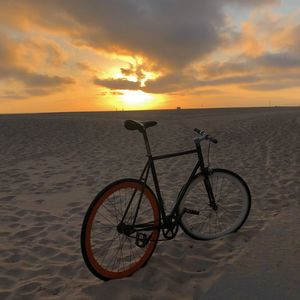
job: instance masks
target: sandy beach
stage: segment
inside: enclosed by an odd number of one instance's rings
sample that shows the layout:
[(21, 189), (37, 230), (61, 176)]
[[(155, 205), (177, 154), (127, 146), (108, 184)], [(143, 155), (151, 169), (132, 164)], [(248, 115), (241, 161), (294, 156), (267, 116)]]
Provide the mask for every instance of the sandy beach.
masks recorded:
[[(299, 220), (300, 180), (300, 107), (283, 108), (271, 107), (266, 108), (181, 110), (91, 113), (66, 113), (15, 115), (0, 115), (0, 299), (165, 299), (200, 299), (209, 293), (217, 293), (222, 286), (219, 280), (229, 274), (232, 281), (248, 269), (235, 267), (243, 256), (260, 246), (270, 249), (276, 249), (276, 239), (269, 238), (269, 243), (263, 243), (264, 234), (275, 235), (273, 229), (283, 222), (285, 226), (280, 234), (285, 237), (287, 246), (295, 247), (300, 244), (293, 244), (299, 225), (294, 227), (292, 222), (284, 223), (285, 219)], [(131, 277), (113, 281), (104, 282), (93, 276), (85, 266), (80, 249), (80, 229), (86, 210), (97, 193), (109, 183), (123, 177), (138, 177), (145, 163), (145, 150), (141, 135), (137, 132), (130, 132), (124, 128), (123, 123), (125, 119), (156, 120), (158, 125), (147, 130), (154, 155), (194, 148), (193, 140), (195, 127), (203, 129), (218, 139), (219, 144), (212, 146), (210, 158), (211, 166), (229, 169), (241, 175), (248, 184), (252, 195), (252, 207), (248, 220), (238, 233), (216, 240), (204, 242), (191, 239), (180, 230), (176, 238), (168, 242), (160, 242), (146, 267), (140, 270)], [(157, 171), (167, 208), (171, 207), (181, 187), (187, 179), (197, 157), (192, 155), (168, 160), (157, 163)], [(289, 252), (289, 266), (300, 261), (299, 248)], [(297, 299), (296, 280), (295, 285), (289, 286), (289, 299)], [(252, 263), (262, 257), (258, 254), (251, 257)], [(300, 280), (300, 269), (292, 274)], [(264, 264), (255, 264), (258, 273)], [(271, 254), (265, 258), (273, 260)]]

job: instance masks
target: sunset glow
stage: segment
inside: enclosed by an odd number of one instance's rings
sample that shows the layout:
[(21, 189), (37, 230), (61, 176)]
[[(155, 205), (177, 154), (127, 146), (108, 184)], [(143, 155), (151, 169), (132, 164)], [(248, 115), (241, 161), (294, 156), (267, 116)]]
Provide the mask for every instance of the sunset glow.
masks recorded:
[(140, 1), (134, 2), (125, 0), (88, 2), (82, 1), (5, 1), (0, 0), (1, 5), (0, 18), (0, 113), (63, 111), (82, 111), (152, 109), (173, 109), (179, 106), (183, 108), (300, 105), (300, 8), (297, 0), (230, 1), (222, 2), (218, 0), (207, 1), (174, 1), (166, 5), (164, 1)]
[(146, 107), (149, 102), (151, 102), (152, 98), (150, 95), (141, 91), (125, 91), (123, 95), (121, 96), (124, 101), (124, 104), (129, 106), (136, 107), (142, 107), (140, 108)]

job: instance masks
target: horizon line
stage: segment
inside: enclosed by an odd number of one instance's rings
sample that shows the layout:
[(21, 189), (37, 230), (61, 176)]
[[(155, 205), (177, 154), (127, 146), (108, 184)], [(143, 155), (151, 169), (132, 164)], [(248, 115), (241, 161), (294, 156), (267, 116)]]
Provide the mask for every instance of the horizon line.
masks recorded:
[(75, 113), (106, 113), (131, 112), (164, 111), (170, 111), (193, 110), (203, 110), (226, 109), (254, 109), (279, 108), (288, 108), (299, 107), (300, 109), (300, 105), (274, 105), (270, 106), (240, 106), (218, 107), (206, 107), (184, 108), (184, 107), (153, 109), (133, 109), (107, 110), (94, 110), (66, 111), (52, 111), (46, 112), (48, 111), (34, 112), (23, 112), (5, 113), (1, 113), (0, 111), (0, 116), (5, 115), (24, 115), (47, 114), (52, 114)]

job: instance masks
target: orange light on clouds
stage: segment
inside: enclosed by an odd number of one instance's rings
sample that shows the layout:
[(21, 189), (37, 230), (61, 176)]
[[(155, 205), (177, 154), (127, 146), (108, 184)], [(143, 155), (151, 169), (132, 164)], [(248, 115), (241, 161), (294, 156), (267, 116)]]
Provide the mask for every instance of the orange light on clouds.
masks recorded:
[[(67, 111), (99, 111), (153, 109), (173, 109), (179, 106), (183, 108), (280, 105), (300, 105), (300, 84), (300, 9), (296, 1), (272, 1), (268, 0), (240, 2), (238, 6), (213, 1), (209, 2), (193, 1), (193, 6), (179, 0), (170, 3), (170, 9), (164, 17), (152, 14), (161, 10), (160, 1), (149, 1), (147, 10), (140, 1), (117, 0), (128, 9), (116, 10), (113, 3), (100, 1), (80, 2), (75, 5), (70, 1), (18, 1), (4, 1), (0, 13), (0, 113)], [(192, 22), (188, 23), (185, 16), (191, 16)], [(86, 13), (78, 14), (79, 8)], [(222, 9), (227, 5), (227, 10)]]

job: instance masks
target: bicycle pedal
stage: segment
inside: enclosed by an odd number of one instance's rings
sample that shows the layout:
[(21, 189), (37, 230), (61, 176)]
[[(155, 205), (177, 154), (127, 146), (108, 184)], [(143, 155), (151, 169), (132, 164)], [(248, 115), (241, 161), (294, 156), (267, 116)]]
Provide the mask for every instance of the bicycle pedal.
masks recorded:
[(194, 210), (190, 209), (184, 208), (184, 212), (187, 213), (195, 215), (199, 215), (199, 211)]
[(136, 235), (136, 239), (135, 242), (136, 246), (141, 247), (139, 248), (143, 248), (147, 245), (148, 241), (147, 235), (143, 233), (139, 233), (139, 231)]

